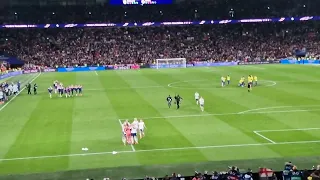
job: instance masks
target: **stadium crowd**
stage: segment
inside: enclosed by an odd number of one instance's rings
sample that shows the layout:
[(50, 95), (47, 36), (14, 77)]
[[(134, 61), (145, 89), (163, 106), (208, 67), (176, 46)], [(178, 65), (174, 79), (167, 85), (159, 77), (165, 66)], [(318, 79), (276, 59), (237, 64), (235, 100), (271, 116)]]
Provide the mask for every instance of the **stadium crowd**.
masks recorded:
[(318, 32), (314, 22), (305, 22), (303, 23), (295, 23), (279, 24), (275, 23), (255, 24), (235, 24), (217, 25), (153, 27), (119, 28), (90, 28), (56, 29), (19, 29), (1, 30), (0, 37), (2, 40), (0, 45), (1, 51), (11, 55), (16, 56), (28, 63), (33, 64), (51, 67), (59, 66), (123, 64), (144, 63), (148, 64), (153, 63), (155, 59), (164, 58), (185, 58), (189, 61), (233, 61), (237, 60), (248, 61), (260, 61), (270, 59), (279, 59), (294, 56), (296, 50), (301, 51), (308, 51), (307, 56), (311, 58), (319, 58), (319, 49)]
[[(27, 63), (51, 67), (60, 66), (124, 64), (140, 63), (149, 64), (160, 58), (185, 58), (189, 61), (233, 61), (237, 60), (250, 61), (258, 61), (270, 59), (277, 59), (294, 56), (296, 51), (306, 51), (309, 58), (319, 58), (318, 22), (291, 22), (289, 23), (261, 23), (184, 26), (141, 27), (127, 28), (71, 28), (65, 29), (61, 28), (51, 29), (0, 29), (0, 52), (18, 57)], [(36, 6), (3, 8), (0, 12), (0, 24), (53, 23), (127, 22), (166, 21), (212, 19), (233, 19), (259, 17), (302, 16), (316, 12), (319, 2), (307, 0), (295, 0), (292, 4), (285, 0), (274, 0), (266, 2), (258, 2), (254, 0), (249, 0), (244, 4), (238, 1), (218, 1), (206, 2), (182, 1), (183, 5), (179, 4), (150, 6), (110, 6), (103, 5), (81, 6)]]
[[(256, 173), (250, 169), (244, 170), (240, 170), (238, 167), (234, 166), (229, 167), (226, 171), (219, 172), (215, 171), (210, 172), (206, 171), (202, 173), (196, 171), (193, 176), (184, 176), (180, 174), (174, 173), (171, 176), (167, 175), (161, 178), (158, 178), (146, 176), (143, 180), (157, 180), (155, 179), (162, 180), (251, 180), (255, 179), (266, 180), (276, 180), (280, 179), (285, 180), (320, 180), (320, 165), (316, 166), (318, 167), (313, 166), (311, 170), (299, 170), (295, 165), (290, 162), (286, 162), (282, 171), (277, 172), (267, 168), (259, 168), (259, 171)], [(110, 180), (110, 178), (105, 178), (102, 180)], [(94, 180), (89, 178), (86, 180)], [(125, 178), (122, 179), (125, 180)]]

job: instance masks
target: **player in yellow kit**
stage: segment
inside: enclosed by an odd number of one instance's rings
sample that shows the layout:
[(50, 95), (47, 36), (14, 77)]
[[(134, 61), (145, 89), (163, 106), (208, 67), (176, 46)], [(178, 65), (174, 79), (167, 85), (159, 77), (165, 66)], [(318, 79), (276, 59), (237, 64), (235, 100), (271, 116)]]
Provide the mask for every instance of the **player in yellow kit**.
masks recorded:
[(239, 87), (244, 87), (245, 83), (243, 78), (242, 77), (239, 81)]
[(227, 75), (226, 79), (227, 81), (227, 85), (231, 84), (230, 83), (231, 78), (230, 75)]
[(253, 78), (255, 86), (259, 85), (258, 84), (258, 80), (257, 76), (254, 76)]

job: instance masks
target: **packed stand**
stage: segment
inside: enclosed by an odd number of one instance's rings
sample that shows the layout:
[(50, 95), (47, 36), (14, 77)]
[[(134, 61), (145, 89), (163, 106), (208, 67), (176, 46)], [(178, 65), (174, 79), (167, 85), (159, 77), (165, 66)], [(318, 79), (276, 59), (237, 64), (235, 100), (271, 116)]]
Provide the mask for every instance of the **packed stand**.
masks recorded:
[[(142, 180), (258, 180), (256, 179), (263, 180), (281, 180), (279, 179), (286, 180), (320, 180), (320, 165), (316, 166), (313, 166), (311, 170), (303, 169), (305, 170), (298, 169), (294, 164), (290, 162), (286, 162), (283, 169), (280, 171), (275, 171), (271, 169), (267, 168), (259, 168), (257, 172), (250, 169), (240, 169), (236, 166), (232, 166), (228, 167), (225, 171), (210, 171), (212, 172), (206, 171), (202, 172), (195, 171), (194, 175), (190, 176), (186, 176), (182, 174), (174, 173), (161, 177), (155, 178), (157, 177), (145, 176)], [(103, 180), (110, 180), (110, 178), (103, 178)], [(88, 178), (85, 180), (93, 180), (95, 179)], [(122, 178), (122, 180), (126, 180), (126, 178)]]
[(59, 66), (124, 64), (141, 63), (154, 63), (155, 59), (164, 58), (185, 58), (189, 61), (233, 61), (237, 60), (250, 61), (259, 61), (269, 59), (279, 59), (294, 56), (294, 50), (306, 50), (311, 58), (319, 58), (319, 39), (318, 30), (313, 22), (306, 22), (304, 23), (292, 23), (238, 24), (191, 26), (185, 26), (121, 28), (83, 28), (61, 29), (19, 29), (1, 30), (0, 37), (1, 41), (0, 50), (12, 55), (20, 58), (29, 64), (33, 64), (52, 67)]
[(266, 180), (277, 180), (281, 179), (286, 180), (320, 180), (320, 164), (316, 167), (312, 167), (312, 170), (300, 170), (294, 165), (290, 162), (286, 162), (283, 171), (274, 171), (268, 168), (260, 168), (258, 172), (254, 172), (250, 169), (242, 170), (235, 166), (230, 167), (225, 171), (220, 172), (214, 171), (210, 172), (206, 171), (202, 173), (196, 171), (194, 176), (184, 176), (180, 174), (173, 173), (172, 176), (168, 176), (168, 175), (160, 179), (169, 180), (251, 180), (255, 179)]

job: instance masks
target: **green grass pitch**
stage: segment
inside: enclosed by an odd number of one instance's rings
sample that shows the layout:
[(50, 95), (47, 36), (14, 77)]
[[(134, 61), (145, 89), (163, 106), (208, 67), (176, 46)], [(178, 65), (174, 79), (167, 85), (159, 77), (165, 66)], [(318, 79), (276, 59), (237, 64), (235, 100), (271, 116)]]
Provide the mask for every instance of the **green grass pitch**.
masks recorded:
[[(261, 166), (281, 169), (284, 161), (291, 161), (301, 168), (310, 168), (319, 162), (320, 134), (320, 97), (318, 91), (320, 87), (320, 67), (303, 65), (260, 65), (258, 66), (244, 66), (153, 70), (149, 69), (126, 71), (110, 71), (67, 73), (52, 73), (25, 75), (11, 78), (12, 81), (19, 80), (27, 82), (33, 79), (39, 85), (39, 94), (28, 96), (25, 91), (4, 106), (0, 107), (0, 179), (61, 179), (65, 180), (108, 177), (115, 178), (123, 177), (132, 178), (143, 177), (147, 175), (160, 177), (173, 172), (190, 175), (196, 170), (201, 171), (224, 170), (229, 165), (255, 169)], [(147, 127), (146, 136), (138, 145), (124, 146), (121, 141), (121, 130), (119, 122), (127, 118), (131, 120), (136, 117), (144, 119)], [(56, 79), (66, 84), (83, 84), (85, 94), (81, 97), (59, 98), (54, 95), (51, 100), (46, 90)], [(250, 74), (258, 76), (259, 84), (250, 94), (246, 88), (236, 87), (241, 76), (246, 77)], [(174, 96), (177, 92), (183, 99), (180, 109), (168, 108), (165, 100), (168, 95)], [(197, 90), (205, 100), (205, 112), (201, 112), (194, 99), (194, 94)], [(231, 85), (224, 88), (220, 87), (220, 76), (231, 75)], [(82, 147), (87, 147), (89, 151), (82, 151)]]

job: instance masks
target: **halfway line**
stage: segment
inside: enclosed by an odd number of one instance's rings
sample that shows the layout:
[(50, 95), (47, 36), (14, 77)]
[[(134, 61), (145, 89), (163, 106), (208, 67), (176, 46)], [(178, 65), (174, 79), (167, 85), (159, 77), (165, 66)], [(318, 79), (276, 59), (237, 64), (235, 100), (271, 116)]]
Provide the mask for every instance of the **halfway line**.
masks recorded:
[[(301, 112), (305, 112), (320, 111), (320, 109), (298, 109), (296, 110), (290, 110), (276, 111), (272, 111), (254, 112), (248, 112), (242, 113), (244, 112), (226, 113), (217, 113), (199, 114), (182, 115), (172, 116), (165, 116), (151, 117), (147, 117), (141, 118), (145, 120), (152, 119), (159, 119), (176, 118), (194, 117), (198, 117), (215, 116), (219, 116), (236, 115), (240, 115), (257, 114), (265, 114), (278, 113)], [(129, 118), (122, 118), (124, 119), (119, 119), (122, 120), (131, 119)]]

